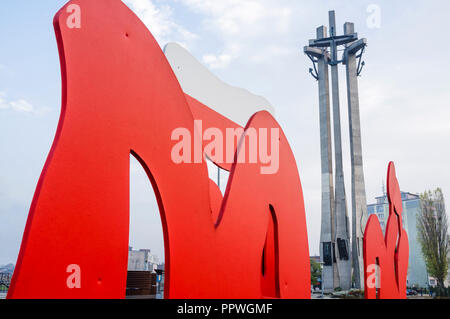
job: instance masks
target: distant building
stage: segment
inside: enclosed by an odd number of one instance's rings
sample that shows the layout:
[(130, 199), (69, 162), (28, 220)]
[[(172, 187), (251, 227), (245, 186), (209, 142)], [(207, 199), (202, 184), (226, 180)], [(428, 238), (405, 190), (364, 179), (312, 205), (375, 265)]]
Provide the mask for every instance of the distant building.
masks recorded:
[(158, 267), (160, 263), (159, 257), (155, 255), (152, 255), (150, 249), (133, 250), (132, 247), (129, 247), (128, 254), (128, 271), (146, 271), (155, 272)]
[(4, 265), (0, 265), (0, 273), (4, 273), (13, 274), (15, 266), (14, 264), (10, 263), (11, 264)]
[[(420, 244), (418, 240), (417, 225), (417, 217), (421, 211), (420, 197), (418, 195), (407, 192), (401, 192), (401, 197), (403, 204), (403, 211), (402, 216), (403, 226), (408, 235), (409, 245), (409, 261), (408, 268), (407, 285), (410, 287), (414, 286), (419, 287), (427, 287), (428, 275)], [(386, 193), (385, 195), (376, 197), (376, 203), (368, 205), (368, 216), (376, 214), (380, 222), (384, 234), (389, 214), (389, 205)]]

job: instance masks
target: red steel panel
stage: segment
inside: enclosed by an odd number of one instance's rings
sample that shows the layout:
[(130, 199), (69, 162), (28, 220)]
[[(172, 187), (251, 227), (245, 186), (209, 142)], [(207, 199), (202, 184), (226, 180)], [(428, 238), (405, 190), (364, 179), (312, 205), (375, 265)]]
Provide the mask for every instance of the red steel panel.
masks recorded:
[[(162, 218), (166, 259), (165, 298), (257, 298), (268, 297), (263, 292), (261, 274), (262, 253), (267, 237), (269, 245), (266, 263), (281, 298), (310, 298), (310, 268), (305, 214), (301, 184), (294, 156), (280, 127), (268, 112), (258, 112), (250, 119), (247, 128), (280, 128), (279, 171), (269, 175), (260, 174), (261, 163), (234, 163), (229, 167), (230, 177), (224, 198), (211, 186), (205, 162), (175, 164), (171, 158), (171, 132), (180, 127), (194, 131), (194, 117), (179, 84), (158, 44), (144, 25), (120, 0), (75, 0), (70, 2), (55, 15), (54, 22), (60, 55), (62, 75), (62, 109), (56, 135), (38, 183), (31, 206), (8, 298), (125, 298), (129, 228), (129, 157), (131, 153), (140, 161), (153, 185)], [(70, 13), (66, 9), (71, 3), (81, 7), (81, 27), (70, 29), (66, 23)], [(79, 265), (80, 288), (70, 288), (67, 284), (69, 265)], [(224, 120), (206, 109), (201, 115), (206, 124)], [(217, 224), (211, 214), (218, 217)]]
[[(364, 256), (365, 297), (368, 299), (406, 299), (406, 287), (409, 251), (409, 247), (407, 234), (402, 225), (402, 204), (400, 188), (396, 176), (394, 163), (390, 162), (388, 167), (387, 180), (387, 191), (389, 203), (389, 215), (384, 238), (380, 224), (376, 215), (371, 215), (368, 220), (365, 231), (363, 240), (364, 244), (363, 252)], [(369, 282), (373, 282), (374, 268), (369, 265), (378, 265), (379, 269), (379, 284), (377, 287)]]

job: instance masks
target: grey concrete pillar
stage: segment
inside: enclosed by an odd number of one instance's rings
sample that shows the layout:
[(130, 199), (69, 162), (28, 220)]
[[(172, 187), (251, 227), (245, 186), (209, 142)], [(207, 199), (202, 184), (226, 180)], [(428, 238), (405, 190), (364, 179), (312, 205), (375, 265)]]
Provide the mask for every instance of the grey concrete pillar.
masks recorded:
[[(352, 190), (352, 244), (353, 266), (353, 272), (356, 288), (364, 289), (363, 254), (363, 238), (365, 227), (367, 220), (367, 207), (363, 166), (360, 121), (357, 71), (356, 55), (357, 51), (349, 48), (353, 45), (349, 45), (344, 52), (344, 61), (346, 65), (347, 88), (350, 142), (351, 154)], [(344, 34), (350, 34), (354, 32), (354, 27), (353, 23), (346, 23), (344, 27)]]
[[(323, 290), (328, 292), (334, 290), (334, 275), (336, 272), (336, 265), (333, 261), (334, 257), (333, 248), (333, 240), (335, 235), (334, 206), (333, 175), (332, 160), (331, 137), (330, 110), (329, 84), (328, 65), (328, 57), (324, 50), (324, 54), (318, 58), (319, 105), (320, 127), (321, 170), (321, 186), (322, 190), (321, 207), (321, 225), (320, 248), (321, 261), (323, 262)], [(326, 27), (322, 26), (317, 29), (317, 39), (326, 38)]]
[[(348, 217), (344, 179), (342, 153), (341, 130), (340, 107), (339, 87), (338, 64), (332, 62), (331, 69), (332, 92), (333, 110), (334, 138), (335, 158), (335, 200), (334, 204), (335, 226), (335, 234), (333, 238), (333, 243), (335, 244), (334, 251), (337, 265), (334, 280), (334, 286), (347, 290), (351, 288), (351, 261), (349, 251), (350, 246), (349, 237), (349, 230), (347, 226)], [(329, 37), (336, 37), (336, 23), (334, 11), (329, 11)], [(337, 61), (337, 45), (331, 45), (330, 48), (331, 61)]]

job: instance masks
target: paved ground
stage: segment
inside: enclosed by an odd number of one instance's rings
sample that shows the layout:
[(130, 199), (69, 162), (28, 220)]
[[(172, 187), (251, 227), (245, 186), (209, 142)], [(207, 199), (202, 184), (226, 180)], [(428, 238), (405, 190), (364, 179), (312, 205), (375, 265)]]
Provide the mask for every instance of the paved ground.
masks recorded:
[(330, 295), (323, 295), (323, 296), (322, 298), (321, 293), (320, 293), (314, 292), (316, 293), (311, 293), (311, 299), (335, 299)]
[[(311, 299), (339, 299), (334, 297), (333, 297), (330, 295), (324, 295), (323, 298), (322, 298), (320, 293), (312, 293), (311, 295)], [(434, 299), (428, 295), (422, 295), (424, 296), (416, 295), (414, 296), (407, 296), (407, 299)]]
[(428, 295), (422, 295), (424, 296), (416, 295), (414, 296), (407, 296), (407, 299), (434, 299)]
[[(323, 296), (325, 297), (321, 298), (321, 295), (313, 294), (312, 296), (311, 294), (311, 299), (336, 299), (326, 295)], [(408, 296), (408, 299), (432, 299), (431, 297), (427, 296)], [(6, 299), (6, 293), (0, 293), (0, 300), (2, 299)]]

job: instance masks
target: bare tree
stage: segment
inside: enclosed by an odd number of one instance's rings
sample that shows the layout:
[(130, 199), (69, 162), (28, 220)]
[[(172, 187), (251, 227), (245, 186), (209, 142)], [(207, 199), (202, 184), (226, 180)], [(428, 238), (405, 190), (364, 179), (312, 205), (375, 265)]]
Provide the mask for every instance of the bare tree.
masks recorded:
[(445, 209), (444, 198), (441, 189), (437, 188), (434, 192), (428, 191), (421, 194), (421, 212), (418, 216), (418, 238), (422, 248), (422, 252), (425, 260), (428, 272), (432, 277), (436, 278), (439, 287), (444, 287), (444, 282), (448, 269), (448, 262), (447, 258), (448, 250), (448, 223)]

